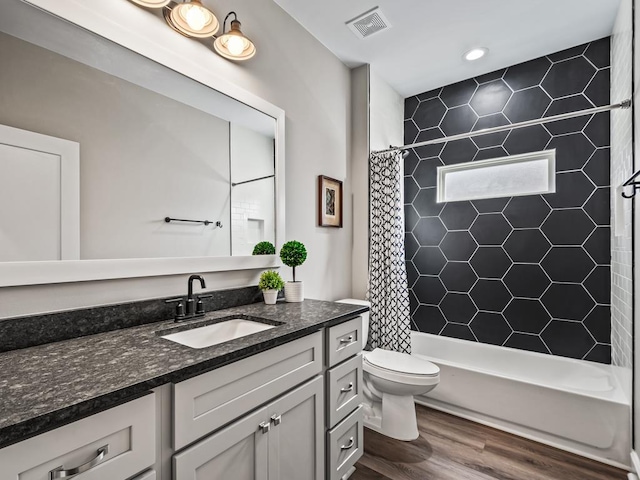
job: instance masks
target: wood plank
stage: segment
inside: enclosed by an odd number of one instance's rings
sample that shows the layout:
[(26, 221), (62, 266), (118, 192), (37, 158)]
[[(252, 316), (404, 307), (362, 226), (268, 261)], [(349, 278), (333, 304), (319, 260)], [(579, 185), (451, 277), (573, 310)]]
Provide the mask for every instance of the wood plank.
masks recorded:
[(625, 471), (458, 417), (417, 405), (417, 413), (420, 436), (417, 440), (410, 442), (397, 441), (367, 429), (364, 436), (365, 454), (356, 465), (357, 471), (352, 475), (351, 480), (626, 480), (627, 476)]

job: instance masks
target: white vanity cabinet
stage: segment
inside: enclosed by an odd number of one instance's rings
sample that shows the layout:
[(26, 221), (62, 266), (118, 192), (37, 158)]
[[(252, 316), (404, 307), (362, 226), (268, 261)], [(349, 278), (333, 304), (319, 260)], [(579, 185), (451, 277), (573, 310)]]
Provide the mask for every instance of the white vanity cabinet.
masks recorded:
[(362, 317), (357, 317), (344, 323), (328, 328), (326, 346), (327, 350), (326, 390), (327, 427), (326, 438), (326, 467), (328, 480), (346, 480), (355, 470), (355, 464), (364, 453), (363, 434), (363, 415), (362, 411), (363, 391), (362, 340)]
[[(324, 480), (325, 456), (324, 388), (321, 374), (323, 369), (323, 332), (319, 331), (309, 335), (209, 372), (176, 384), (173, 390), (173, 448), (178, 452), (173, 458), (173, 480), (221, 478), (275, 480)], [(181, 451), (180, 449), (198, 439), (197, 443)]]
[(85, 480), (211, 480), (222, 479), (245, 480), (345, 480), (354, 470), (353, 466), (362, 454), (362, 360), (359, 354), (361, 342), (361, 318), (357, 317), (347, 322), (315, 332), (177, 383), (162, 385), (147, 395), (7, 447), (0, 449), (1, 480), (54, 480), (58, 478)]
[(177, 451), (245, 414), (292, 388), (321, 373), (323, 368), (322, 353), (323, 340), (322, 331), (284, 344), (184, 381), (175, 384), (173, 391), (173, 449)]
[(216, 479), (255, 480), (324, 480), (324, 454), (323, 389), (321, 376), (312, 380), (217, 432), (174, 456), (173, 461), (173, 479), (211, 480)]
[(60, 478), (75, 478), (83, 480), (127, 479), (152, 466), (156, 460), (156, 405), (153, 393), (143, 397), (88, 417), (13, 445), (0, 449), (0, 463), (2, 471), (0, 478), (10, 480), (54, 480)]
[(139, 475), (132, 479), (130, 480), (157, 480), (157, 476), (155, 470), (149, 470)]

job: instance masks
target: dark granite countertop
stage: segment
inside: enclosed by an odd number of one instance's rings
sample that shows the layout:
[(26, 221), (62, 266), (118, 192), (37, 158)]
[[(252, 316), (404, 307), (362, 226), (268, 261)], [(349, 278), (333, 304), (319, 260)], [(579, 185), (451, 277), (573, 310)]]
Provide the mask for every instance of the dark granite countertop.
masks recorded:
[[(304, 336), (325, 327), (341, 323), (367, 310), (367, 307), (306, 299), (303, 303), (280, 303), (273, 305), (258, 303), (207, 313), (205, 317), (179, 324), (167, 321), (87, 336), (29, 348), (0, 353), (0, 448), (124, 402), (145, 394), (152, 388), (171, 382), (175, 383)], [(201, 349), (193, 349), (162, 338), (158, 332), (195, 324), (206, 324), (231, 315), (246, 315), (284, 323), (275, 328), (217, 345)]]

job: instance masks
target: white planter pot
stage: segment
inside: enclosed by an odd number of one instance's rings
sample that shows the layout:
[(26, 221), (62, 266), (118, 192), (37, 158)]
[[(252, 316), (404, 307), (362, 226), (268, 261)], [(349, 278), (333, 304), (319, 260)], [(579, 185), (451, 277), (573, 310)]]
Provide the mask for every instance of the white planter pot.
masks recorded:
[(267, 304), (271, 305), (276, 304), (278, 293), (280, 291), (273, 289), (269, 289), (271, 290), (262, 290), (265, 304)]
[(292, 303), (296, 303), (304, 301), (304, 295), (303, 282), (299, 281), (297, 282), (285, 282), (285, 298), (286, 302)]

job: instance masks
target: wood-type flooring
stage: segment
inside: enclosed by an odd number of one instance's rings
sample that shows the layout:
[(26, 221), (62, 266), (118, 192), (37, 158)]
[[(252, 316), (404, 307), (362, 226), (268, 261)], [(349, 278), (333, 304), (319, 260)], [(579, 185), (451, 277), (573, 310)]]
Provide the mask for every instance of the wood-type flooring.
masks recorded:
[(627, 480), (627, 475), (625, 471), (473, 422), (425, 407), (416, 405), (420, 437), (412, 442), (396, 441), (365, 428), (364, 443), (365, 454), (356, 465), (357, 469), (350, 480), (593, 480)]

